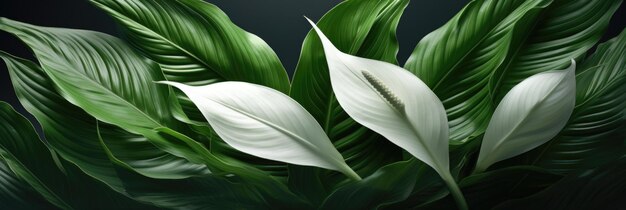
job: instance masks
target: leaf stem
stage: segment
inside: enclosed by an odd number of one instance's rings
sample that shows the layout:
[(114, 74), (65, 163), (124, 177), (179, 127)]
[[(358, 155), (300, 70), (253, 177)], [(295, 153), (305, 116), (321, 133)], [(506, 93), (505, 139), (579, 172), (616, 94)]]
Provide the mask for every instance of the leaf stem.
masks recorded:
[(452, 196), (459, 210), (468, 210), (468, 207), (465, 199), (463, 194), (458, 185), (452, 176), (449, 172), (446, 173), (442, 175), (443, 180), (446, 184), (447, 185)]

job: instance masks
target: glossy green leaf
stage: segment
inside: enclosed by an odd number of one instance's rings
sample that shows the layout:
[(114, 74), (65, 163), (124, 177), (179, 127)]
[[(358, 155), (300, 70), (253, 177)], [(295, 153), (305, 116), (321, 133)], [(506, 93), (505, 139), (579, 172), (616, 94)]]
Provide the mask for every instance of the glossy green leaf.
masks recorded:
[(334, 147), (319, 124), (315, 120), (305, 109), (287, 95), (268, 87), (242, 82), (225, 82), (203, 86), (190, 86), (174, 82), (161, 82), (173, 86), (184, 92), (203, 114), (212, 127), (223, 140), (234, 148), (246, 153), (263, 158), (294, 164), (319, 167), (339, 171), (356, 180), (361, 179), (345, 162), (342, 156)]
[[(205, 85), (222, 81), (242, 81), (259, 84), (270, 87), (285, 93), (289, 91), (289, 82), (287, 74), (279, 59), (270, 47), (260, 38), (243, 30), (230, 21), (227, 15), (216, 6), (199, 0), (153, 0), (149, 1), (131, 0), (116, 1), (104, 0), (91, 0), (93, 4), (108, 13), (122, 25), (131, 44), (153, 60), (160, 64), (167, 80), (183, 83), (189, 85)], [(254, 165), (261, 169), (278, 176), (286, 176), (286, 164), (257, 158), (236, 151), (225, 144), (216, 136), (211, 136), (212, 152), (236, 160), (240, 160)], [(187, 117), (191, 119), (194, 124), (206, 125), (205, 119), (192, 102), (183, 94), (177, 94)], [(208, 130), (204, 125), (199, 129)], [(211, 134), (209, 130), (203, 134)]]
[[(328, 69), (321, 43), (312, 29), (305, 38), (296, 70), (293, 79), (290, 95), (311, 113), (324, 129), (335, 146), (346, 159), (347, 163), (358, 173), (364, 176), (370, 175), (383, 166), (402, 159), (401, 154), (401, 149), (387, 141), (381, 136), (357, 123), (348, 116), (339, 105), (332, 91)], [(395, 34), (399, 19), (409, 1), (405, 0), (379, 1), (375, 0), (349, 0), (341, 3), (324, 15), (317, 24), (339, 49), (349, 54), (393, 63), (397, 63), (396, 56), (398, 49), (398, 43)], [(343, 181), (345, 178), (336, 173), (306, 169), (299, 167), (290, 167), (290, 184), (301, 190), (315, 191), (308, 195), (319, 193), (323, 194), (336, 183)], [(319, 183), (317, 186), (311, 183)]]
[(566, 124), (570, 117), (574, 108), (576, 96), (575, 61), (571, 59), (571, 66), (564, 70), (556, 70), (539, 73), (528, 78), (518, 84), (505, 96), (496, 109), (485, 132), (476, 166), (476, 171), (481, 172), (485, 170), (491, 165), (496, 162), (516, 156), (533, 149), (547, 142), (558, 134)]
[(506, 59), (499, 67), (491, 78), (490, 85), (491, 94), (494, 104), (498, 103), (511, 88), (526, 78), (538, 73), (551, 70), (565, 68), (569, 59), (583, 57), (586, 52), (594, 46), (602, 36), (609, 23), (609, 21), (621, 3), (621, 0), (602, 0), (596, 1), (574, 0), (554, 0), (552, 4), (541, 13), (539, 18), (521, 23), (516, 29), (514, 37)]
[[(192, 162), (182, 160), (206, 161), (205, 157), (199, 158), (193, 149), (175, 153), (179, 158), (159, 150), (153, 143), (166, 142), (160, 144), (170, 150), (182, 150), (176, 139), (162, 139), (154, 137), (156, 132), (151, 130), (149, 136), (154, 138), (146, 143), (146, 138), (135, 135), (110, 125), (101, 124), (99, 131), (97, 121), (82, 110), (63, 99), (55, 90), (53, 83), (36, 64), (2, 54), (9, 67), (11, 78), (17, 94), (24, 107), (36, 117), (42, 126), (48, 143), (58, 154), (91, 176), (105, 183), (114, 190), (124, 193), (136, 199), (163, 207), (172, 207), (187, 206), (197, 208), (225, 205), (232, 200), (260, 205), (265, 205), (274, 196), (289, 197), (284, 188), (277, 185), (266, 194), (267, 198), (258, 198), (259, 192), (249, 197), (226, 198), (230, 195), (238, 195), (229, 190), (237, 191), (244, 188), (251, 192), (258, 191), (249, 184), (242, 187), (231, 186), (226, 178), (206, 176), (206, 169)], [(109, 144), (108, 154), (102, 146), (100, 137), (106, 137), (103, 141)], [(168, 186), (180, 186), (178, 191), (162, 190)], [(268, 181), (259, 176), (256, 181), (261, 184)], [(135, 150), (130, 154), (119, 153), (132, 148)], [(297, 205), (298, 199), (292, 199), (287, 202)], [(143, 175), (160, 178), (178, 178), (176, 179), (159, 179), (149, 178)], [(210, 182), (221, 183), (211, 188)], [(211, 162), (215, 165), (224, 165), (224, 163)], [(188, 140), (199, 146), (202, 146), (193, 140)], [(164, 166), (168, 166), (168, 170), (162, 171)], [(247, 172), (258, 176), (259, 173)], [(115, 159), (113, 164), (109, 158)], [(276, 205), (281, 203), (275, 199)], [(214, 189), (214, 193), (207, 192)]]
[(602, 1), (535, 0), (531, 1), (515, 0), (502, 2), (494, 0), (487, 1), (471, 1), (464, 9), (445, 25), (422, 39), (404, 67), (414, 72), (432, 89), (443, 102), (448, 114), (452, 143), (466, 142), (468, 137), (478, 135), (484, 132), (499, 99), (493, 95), (504, 96), (512, 86), (533, 74), (566, 67), (569, 59), (579, 57), (595, 44), (599, 39), (614, 11), (621, 1), (606, 0)]
[(612, 160), (624, 153), (623, 141), (626, 137), (623, 131), (626, 125), (625, 111), (626, 107), (626, 48), (626, 30), (618, 36), (602, 44), (597, 48), (596, 52), (583, 62), (577, 73), (577, 103), (571, 118), (561, 133), (547, 144), (534, 150), (512, 162), (522, 162), (522, 164), (531, 164), (545, 168), (553, 172), (565, 174), (581, 167), (586, 168), (593, 168), (602, 163)]
[(155, 85), (153, 81), (159, 81), (164, 79), (158, 64), (152, 62), (142, 57), (129, 48), (120, 40), (114, 37), (97, 32), (69, 29), (52, 28), (35, 26), (6, 19), (0, 19), (0, 28), (15, 35), (27, 44), (34, 52), (42, 67), (58, 89), (60, 93), (72, 103), (80, 107), (99, 120), (119, 126), (131, 132), (140, 134), (158, 127), (178, 126), (171, 114), (168, 100), (169, 88)]

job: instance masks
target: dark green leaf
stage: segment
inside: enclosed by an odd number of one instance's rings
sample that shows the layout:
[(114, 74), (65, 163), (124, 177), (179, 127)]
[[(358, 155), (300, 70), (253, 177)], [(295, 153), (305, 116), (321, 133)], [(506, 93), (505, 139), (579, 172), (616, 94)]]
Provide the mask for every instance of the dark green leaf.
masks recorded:
[[(0, 105), (0, 155), (12, 171), (52, 204), (64, 209), (100, 208), (104, 209), (113, 208), (150, 208), (113, 191), (107, 186), (83, 173), (74, 166), (65, 161), (56, 162), (53, 158), (53, 154), (40, 140), (31, 124), (24, 117), (20, 115), (7, 104), (3, 102)], [(63, 172), (59, 167), (64, 168)]]
[(521, 199), (508, 202), (498, 206), (494, 209), (504, 209), (508, 210), (517, 209), (550, 209), (554, 210), (581, 209), (622, 209), (626, 204), (624, 197), (626, 194), (626, 168), (626, 157), (623, 157), (606, 165), (593, 169), (583, 170), (567, 176), (549, 188), (537, 194)]
[(0, 202), (3, 208), (12, 209), (54, 209), (55, 207), (47, 201), (26, 182), (21, 179), (8, 167), (4, 161), (0, 157)]
[[(467, 177), (461, 180), (459, 184), (471, 209), (491, 209), (496, 205), (508, 200), (529, 196), (544, 189), (561, 178), (561, 176), (550, 173), (540, 168), (528, 166), (518, 166), (488, 172)], [(419, 209), (455, 209), (454, 201), (449, 195), (441, 200), (419, 207)], [(522, 182), (517, 182), (522, 177), (528, 177)]]
[[(363, 176), (370, 175), (380, 167), (387, 164), (401, 159), (402, 150), (392, 144), (379, 135), (357, 123), (348, 116), (339, 105), (332, 91), (328, 69), (321, 42), (314, 32), (309, 32), (304, 41), (301, 54), (294, 77), (290, 95), (311, 113), (322, 126), (336, 147), (342, 154), (348, 164), (358, 173)], [(340, 50), (349, 54), (393, 63), (397, 63), (396, 56), (398, 45), (395, 35), (397, 25), (404, 8), (409, 4), (407, 0), (378, 1), (373, 0), (349, 0), (339, 4), (320, 19), (317, 25)], [(323, 192), (325, 189), (310, 188), (312, 182), (324, 183), (328, 188), (336, 183), (345, 180), (340, 174), (332, 172), (311, 170), (305, 168), (295, 167), (289, 170), (295, 177), (291, 181), (295, 185), (303, 184), (299, 188), (303, 189), (308, 188), (312, 191)], [(298, 174), (310, 175), (321, 172), (322, 182), (315, 174), (307, 179), (303, 177), (298, 177)], [(294, 172), (298, 170), (306, 170), (302, 172)]]

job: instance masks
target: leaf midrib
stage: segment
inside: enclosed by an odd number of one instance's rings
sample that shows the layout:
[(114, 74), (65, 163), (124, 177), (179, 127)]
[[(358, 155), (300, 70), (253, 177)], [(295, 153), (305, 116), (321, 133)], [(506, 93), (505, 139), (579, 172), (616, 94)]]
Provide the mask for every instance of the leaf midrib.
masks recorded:
[(135, 20), (100, 3), (93, 0), (90, 1), (111, 13), (116, 16), (122, 17), (130, 22), (134, 25), (144, 29), (152, 33), (155, 37), (159, 38), (174, 47), (204, 66), (208, 70), (216, 74), (223, 80), (227, 80), (228, 78), (224, 76), (221, 72), (215, 70), (209, 65), (201, 59), (196, 56), (192, 53), (188, 51), (174, 42), (158, 33), (154, 30), (143, 25)]

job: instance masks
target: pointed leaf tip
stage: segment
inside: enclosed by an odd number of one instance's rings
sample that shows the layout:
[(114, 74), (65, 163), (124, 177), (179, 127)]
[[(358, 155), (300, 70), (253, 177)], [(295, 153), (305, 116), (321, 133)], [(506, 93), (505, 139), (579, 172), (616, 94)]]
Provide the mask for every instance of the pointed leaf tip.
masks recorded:
[(309, 112), (288, 96), (276, 90), (264, 86), (243, 82), (223, 82), (202, 86), (188, 86), (173, 82), (160, 82), (178, 87), (194, 102), (217, 134), (228, 144), (234, 148), (245, 153), (262, 158), (294, 164), (319, 167), (339, 171), (356, 180), (361, 179), (345, 162), (342, 156), (336, 149), (321, 127)]
[(494, 163), (516, 156), (535, 148), (547, 142), (559, 133), (567, 123), (575, 107), (576, 93), (576, 84), (575, 73), (576, 63), (572, 58), (570, 66), (566, 69), (549, 71), (536, 74), (524, 80), (511, 89), (505, 96), (496, 109), (487, 128), (482, 144), (476, 168), (476, 172), (482, 172)]

